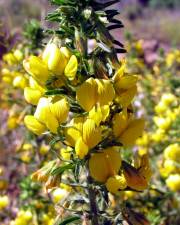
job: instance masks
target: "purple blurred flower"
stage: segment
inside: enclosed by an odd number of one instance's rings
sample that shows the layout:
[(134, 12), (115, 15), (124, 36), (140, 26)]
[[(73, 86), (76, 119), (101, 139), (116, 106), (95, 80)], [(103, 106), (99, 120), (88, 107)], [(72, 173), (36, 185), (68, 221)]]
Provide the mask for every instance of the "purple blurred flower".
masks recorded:
[(6, 24), (2, 25), (1, 20), (0, 22), (0, 60), (2, 59), (3, 55), (12, 49), (15, 44), (19, 41), (20, 41), (21, 37), (19, 33), (15, 32), (17, 33), (12, 34), (11, 35), (10, 30)]

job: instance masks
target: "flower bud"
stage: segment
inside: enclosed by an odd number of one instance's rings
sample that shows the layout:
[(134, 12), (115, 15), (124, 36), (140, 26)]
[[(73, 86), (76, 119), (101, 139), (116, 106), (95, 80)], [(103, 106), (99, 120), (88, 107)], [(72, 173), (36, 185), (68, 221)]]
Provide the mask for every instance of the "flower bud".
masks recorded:
[(106, 184), (106, 188), (107, 186), (108, 191), (114, 194), (119, 194), (117, 193), (121, 190), (123, 190), (127, 187), (127, 183), (125, 178), (122, 174), (122, 176), (116, 175), (114, 177), (110, 177), (107, 181)]
[(23, 73), (22, 75), (16, 76), (13, 81), (13, 85), (14, 87), (24, 89), (28, 84), (27, 80), (24, 76)]
[(66, 67), (67, 63), (67, 59), (65, 55), (61, 51), (55, 43), (49, 43), (46, 47), (43, 53), (43, 55), (42, 57), (44, 62), (48, 65), (48, 69), (54, 73), (56, 75), (63, 75), (65, 67)]

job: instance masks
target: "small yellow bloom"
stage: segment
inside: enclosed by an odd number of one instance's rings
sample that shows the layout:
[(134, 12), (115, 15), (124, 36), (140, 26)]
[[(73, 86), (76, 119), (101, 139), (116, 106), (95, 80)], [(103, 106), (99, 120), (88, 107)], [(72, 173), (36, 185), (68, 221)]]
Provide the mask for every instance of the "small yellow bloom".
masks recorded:
[(29, 104), (36, 105), (38, 104), (39, 100), (42, 96), (42, 93), (38, 90), (34, 89), (30, 87), (25, 87), (24, 92), (24, 97), (25, 99)]
[(59, 123), (57, 119), (53, 114), (50, 109), (50, 99), (43, 97), (45, 98), (41, 98), (38, 103), (34, 116), (37, 120), (47, 126), (48, 129), (53, 133), (57, 133), (57, 128), (59, 127)]
[(163, 103), (165, 102), (160, 102), (155, 108), (155, 112), (160, 115), (166, 112), (167, 108), (167, 105)]
[(110, 109), (108, 105), (101, 106), (97, 105), (99, 106), (95, 106), (90, 110), (89, 114), (89, 118), (95, 121), (95, 122), (98, 127), (101, 122), (105, 122), (105, 121), (109, 115), (110, 111)]
[(23, 55), (22, 51), (21, 51), (18, 49), (16, 49), (13, 54), (14, 54), (15, 57), (17, 61), (20, 61), (18, 62), (22, 61), (23, 57)]
[(180, 174), (173, 174), (169, 176), (166, 180), (166, 184), (171, 191), (180, 191)]
[(68, 61), (66, 57), (60, 49), (55, 43), (49, 43), (46, 47), (43, 53), (43, 55), (42, 57), (44, 62), (48, 65), (48, 69), (54, 73), (54, 74), (59, 75), (63, 75), (65, 67), (66, 67)]
[(70, 80), (74, 80), (75, 77), (78, 69), (78, 61), (75, 55), (72, 55), (69, 60), (68, 63), (65, 68), (64, 75)]
[(176, 143), (169, 145), (164, 151), (164, 155), (165, 159), (170, 159), (174, 161), (180, 162), (180, 145), (177, 143)]
[(102, 152), (92, 154), (90, 159), (89, 161), (89, 165), (90, 173), (93, 179), (100, 182), (106, 182), (108, 178), (117, 174), (118, 174), (119, 171), (121, 166), (121, 157), (119, 152), (118, 151), (118, 147), (112, 147), (106, 149)]
[(76, 142), (75, 147), (75, 151), (77, 156), (81, 159), (82, 159), (88, 154), (89, 148), (85, 142), (83, 140), (81, 136)]
[(52, 101), (50, 104), (50, 110), (52, 113), (56, 118), (60, 124), (65, 122), (67, 119), (69, 112), (70, 107), (68, 101), (64, 98), (60, 98), (60, 99), (54, 102)]
[(67, 148), (62, 148), (60, 149), (60, 153), (63, 159), (66, 160), (70, 160), (71, 158), (72, 151), (73, 149), (72, 148), (68, 146)]
[(100, 127), (97, 127), (95, 123), (92, 119), (88, 119), (84, 122), (83, 126), (82, 135), (84, 141), (87, 145), (89, 148), (93, 148), (94, 147), (100, 142), (102, 137), (101, 136), (101, 131)]
[(70, 146), (74, 147), (77, 140), (82, 136), (83, 124), (85, 122), (85, 118), (83, 117), (76, 117), (78, 118), (74, 118), (70, 121), (69, 126), (65, 131), (66, 141)]
[(25, 115), (24, 122), (25, 126), (31, 131), (37, 135), (40, 135), (46, 131), (46, 127), (41, 123), (33, 116), (31, 115), (27, 115), (26, 117)]
[(36, 56), (31, 55), (33, 56), (31, 56), (27, 59), (23, 61), (23, 65), (26, 71), (36, 80), (41, 84), (44, 85), (46, 81), (47, 81), (49, 77), (49, 73), (47, 65), (38, 57)]
[(96, 79), (90, 78), (87, 80), (77, 89), (76, 96), (78, 102), (85, 111), (90, 111), (96, 103), (97, 101), (97, 84), (95, 80)]
[(24, 89), (28, 84), (27, 80), (23, 74), (22, 75), (16, 76), (13, 81), (13, 85), (14, 87)]
[(8, 196), (4, 195), (5, 196), (0, 196), (0, 211), (6, 208), (9, 204), (9, 200)]
[(168, 106), (172, 103), (176, 101), (176, 96), (171, 93), (165, 93), (165, 95), (164, 93), (161, 99), (161, 101), (165, 104), (167, 105), (165, 106)]
[(119, 194), (117, 193), (121, 190), (123, 190), (127, 187), (127, 183), (125, 178), (124, 175), (120, 176), (118, 175), (113, 176), (115, 177), (111, 177), (107, 180), (106, 184), (106, 188), (107, 186), (108, 191), (114, 194)]
[(16, 116), (9, 116), (8, 120), (7, 121), (7, 127), (11, 130), (15, 129), (18, 125), (18, 117)]
[(67, 198), (67, 197), (69, 193), (66, 189), (60, 188), (56, 188), (52, 193), (52, 198), (54, 203), (57, 203), (61, 201), (66, 198)]
[(4, 55), (3, 56), (3, 61), (4, 61), (11, 66), (15, 64), (17, 64), (17, 60), (13, 53), (9, 52), (11, 53), (8, 53)]
[(122, 92), (117, 95), (116, 96), (116, 101), (120, 104), (121, 104), (122, 107), (128, 107), (134, 98), (137, 93), (137, 86), (134, 86)]
[(156, 142), (159, 142), (165, 139), (166, 135), (165, 136), (165, 131), (161, 129), (157, 129), (156, 132), (151, 135), (152, 140)]
[(49, 145), (43, 144), (42, 144), (39, 149), (39, 153), (42, 155), (46, 155), (48, 153), (49, 149)]
[(97, 84), (97, 100), (98, 102), (101, 106), (108, 105), (112, 102), (115, 96), (115, 91), (113, 87), (113, 85), (110, 80), (100, 79), (95, 79), (95, 80)]
[(115, 96), (115, 92), (112, 84), (110, 80), (100, 79), (96, 79), (90, 78), (84, 82), (78, 89), (76, 93), (77, 100), (78, 102), (84, 110), (89, 112), (97, 103), (101, 106), (108, 105), (112, 102)]
[(124, 146), (130, 146), (134, 145), (135, 142), (138, 137), (142, 135), (144, 129), (144, 125), (145, 123), (144, 119), (133, 119), (127, 115), (126, 112), (122, 112), (120, 113), (115, 115), (113, 119), (113, 130), (114, 134), (118, 139)]
[(172, 122), (170, 118), (156, 117), (156, 115), (153, 119), (158, 128), (165, 130), (167, 130), (170, 126)]
[(167, 159), (166, 159), (163, 164), (163, 167), (167, 175), (171, 174), (172, 173), (176, 172), (176, 168), (177, 169), (173, 160)]
[(31, 75), (29, 78), (29, 86), (33, 89), (35, 89), (41, 92), (42, 94), (43, 95), (45, 91), (45, 90)]

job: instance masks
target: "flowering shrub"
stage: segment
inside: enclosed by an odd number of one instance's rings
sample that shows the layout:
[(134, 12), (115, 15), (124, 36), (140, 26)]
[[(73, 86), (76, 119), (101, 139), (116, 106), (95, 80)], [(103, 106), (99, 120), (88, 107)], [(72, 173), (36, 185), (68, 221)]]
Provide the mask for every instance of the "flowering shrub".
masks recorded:
[[(177, 224), (178, 218), (178, 192), (180, 188), (180, 181), (179, 158), (180, 154), (179, 137), (179, 98), (178, 79), (172, 75), (178, 72), (180, 55), (178, 50), (173, 50), (167, 54), (161, 53), (156, 61), (150, 66), (146, 60), (142, 40), (136, 41), (131, 38), (127, 44), (127, 58), (120, 59), (119, 54), (125, 52), (123, 45), (111, 35), (110, 31), (123, 27), (122, 22), (113, 17), (117, 16), (119, 11), (108, 8), (119, 1), (109, 1), (103, 3), (92, 0), (74, 0), (70, 1), (60, 0), (51, 0), (57, 9), (49, 13), (46, 19), (50, 22), (56, 22), (58, 26), (48, 29), (44, 34), (36, 21), (31, 22), (25, 33), (26, 40), (7, 53), (3, 55), (1, 74), (2, 80), (1, 89), (3, 93), (2, 98), (2, 108), (8, 111), (7, 132), (20, 129), (24, 132), (13, 153), (14, 160), (19, 176), (15, 187), (5, 179), (6, 171), (1, 170), (0, 189), (0, 217), (4, 223), (8, 214), (11, 225), (40, 224), (44, 225), (83, 224), (90, 224), (94, 225), (103, 224)], [(11, 198), (13, 194), (19, 199), (15, 203)], [(17, 205), (14, 211), (12, 204)], [(10, 177), (15, 176), (13, 171)]]

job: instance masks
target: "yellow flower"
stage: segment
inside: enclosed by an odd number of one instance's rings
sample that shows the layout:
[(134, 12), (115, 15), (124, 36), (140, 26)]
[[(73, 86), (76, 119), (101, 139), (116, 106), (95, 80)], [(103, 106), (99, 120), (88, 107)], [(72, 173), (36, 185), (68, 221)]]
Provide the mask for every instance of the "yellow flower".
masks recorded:
[(163, 168), (165, 171), (167, 176), (168, 175), (171, 173), (172, 173), (176, 172), (176, 168), (177, 169), (175, 165), (174, 161), (170, 160), (171, 159), (166, 159), (163, 164)]
[(118, 174), (119, 171), (121, 166), (121, 157), (117, 147), (110, 147), (101, 152), (92, 154), (90, 159), (89, 161), (89, 165), (90, 173), (93, 179), (100, 182), (106, 182), (108, 178), (117, 174)]
[(37, 135), (40, 135), (46, 131), (46, 127), (41, 123), (33, 116), (31, 115), (27, 115), (26, 117), (25, 115), (24, 122), (25, 126), (31, 131)]
[(142, 137), (138, 138), (136, 142), (137, 145), (142, 146), (147, 146), (150, 140), (150, 138), (148, 134), (149, 133), (143, 133)]
[(18, 49), (16, 49), (13, 54), (14, 54), (14, 55), (16, 59), (16, 60), (20, 62), (23, 58), (23, 54), (22, 51), (21, 51)]
[(72, 148), (68, 146), (67, 148), (62, 148), (60, 149), (60, 153), (63, 159), (66, 160), (70, 160), (71, 158), (72, 151), (73, 149)]
[(134, 98), (137, 93), (137, 86), (134, 86), (130, 88), (117, 95), (116, 96), (116, 101), (120, 104), (121, 104), (122, 107), (128, 107)]
[(47, 81), (49, 77), (49, 73), (47, 65), (42, 61), (39, 57), (31, 55), (28, 59), (23, 61), (23, 65), (26, 71), (36, 80), (41, 84), (44, 85), (46, 81)]
[(13, 85), (14, 87), (24, 89), (28, 84), (27, 80), (23, 74), (22, 74), (18, 76), (16, 76), (13, 80)]
[(100, 106), (109, 105), (113, 100), (115, 96), (115, 92), (112, 84), (110, 80), (100, 79), (96, 79), (90, 78), (84, 82), (78, 89), (76, 93), (77, 100), (78, 102), (84, 110), (89, 112), (96, 104), (97, 103), (101, 104), (100, 105)]
[(88, 154), (89, 148), (85, 142), (83, 140), (81, 136), (80, 138), (78, 138), (77, 142), (76, 140), (75, 149), (76, 155), (81, 159), (82, 159)]
[(101, 106), (97, 105), (99, 106), (94, 106), (89, 112), (89, 117), (87, 117), (95, 121), (95, 122), (98, 127), (101, 122), (105, 122), (105, 121), (109, 115), (110, 111), (110, 109), (108, 105)]
[(166, 184), (171, 191), (180, 191), (180, 174), (173, 174), (169, 176), (166, 180)]
[(70, 80), (74, 80), (75, 77), (78, 69), (78, 61), (75, 55), (72, 55), (69, 60), (68, 63), (65, 68), (64, 75)]
[(122, 112), (120, 113), (115, 115), (113, 119), (113, 130), (115, 137), (117, 137), (120, 142), (121, 143), (125, 146), (130, 146), (134, 145), (135, 142), (138, 137), (141, 136), (144, 129), (144, 123), (145, 123), (144, 119), (132, 119), (131, 115), (128, 119), (128, 116), (126, 112)]
[(95, 80), (97, 84), (97, 100), (100, 105), (100, 106), (109, 105), (113, 100), (115, 96), (115, 91), (113, 87), (113, 85), (110, 80), (100, 79), (95, 79)]
[(96, 103), (97, 99), (97, 84), (95, 80), (96, 79), (90, 78), (87, 80), (77, 89), (76, 96), (78, 102), (85, 111), (90, 111)]
[(41, 92), (42, 94), (43, 95), (45, 91), (45, 90), (31, 75), (29, 78), (29, 86), (33, 89), (35, 89)]
[(60, 99), (55, 100), (57, 101), (52, 101), (50, 104), (50, 110), (52, 113), (56, 118), (60, 124), (65, 122), (67, 119), (69, 113), (69, 109), (70, 109), (68, 101), (64, 98), (60, 98)]
[(127, 187), (127, 183), (125, 178), (124, 175), (120, 176), (118, 175), (114, 175), (116, 176), (111, 177), (107, 180), (106, 185), (108, 191), (114, 194), (119, 194), (117, 193), (121, 190), (123, 190)]
[(52, 199), (54, 203), (57, 203), (63, 200), (64, 199), (66, 199), (69, 193), (66, 189), (60, 188), (56, 188), (52, 193)]
[(68, 116), (69, 110), (69, 105), (66, 99), (62, 98), (60, 100), (54, 101), (52, 99), (43, 97), (45, 98), (43, 98), (40, 99), (36, 109), (36, 111), (34, 115), (36, 119), (38, 119), (41, 123), (45, 124), (50, 131), (54, 133), (57, 133), (57, 129), (61, 123), (65, 122)]
[(123, 63), (119, 70), (116, 73), (113, 78), (114, 82), (114, 86), (116, 93), (116, 101), (120, 103), (123, 107), (127, 107), (130, 104), (137, 92), (137, 88), (136, 85), (138, 78), (136, 75), (129, 75), (125, 74), (125, 69), (126, 65), (127, 64)]
[(159, 142), (165, 139), (165, 131), (161, 129), (157, 129), (155, 133), (151, 135), (152, 140), (156, 142)]
[(4, 55), (3, 56), (3, 61), (7, 62), (7, 64), (9, 64), (11, 66), (17, 63), (17, 60), (13, 53), (9, 52), (11, 53), (8, 53)]
[(49, 149), (49, 145), (43, 144), (42, 144), (39, 149), (39, 153), (42, 155), (46, 155), (48, 153)]
[(46, 47), (43, 53), (42, 57), (44, 62), (48, 65), (48, 69), (54, 73), (54, 74), (59, 75), (63, 75), (65, 67), (66, 67), (68, 60), (61, 50), (58, 47), (55, 43), (49, 43)]
[(167, 130), (170, 126), (172, 122), (170, 118), (156, 117), (156, 115), (153, 119), (158, 128), (165, 130)]
[(176, 96), (172, 95), (174, 94), (169, 93), (165, 93), (165, 95), (164, 93), (161, 99), (162, 102), (167, 106), (168, 106), (172, 103), (176, 101)]
[(75, 118), (74, 118), (70, 121), (69, 126), (65, 131), (66, 141), (67, 144), (74, 147), (77, 139), (81, 137), (83, 126), (83, 122), (84, 124), (85, 118), (83, 117), (77, 117)]
[(40, 98), (42, 97), (42, 93), (38, 90), (34, 89), (30, 87), (25, 87), (24, 92), (24, 97), (26, 101), (30, 104), (35, 105), (37, 105)]
[(164, 155), (165, 159), (170, 159), (174, 161), (180, 162), (180, 145), (177, 143), (176, 143), (169, 145), (164, 151)]
[(0, 211), (6, 208), (9, 204), (9, 200), (8, 196), (4, 195), (5, 196), (0, 196)]
[(82, 135), (84, 141), (90, 149), (91, 148), (92, 148), (96, 146), (101, 140), (101, 128), (96, 126), (95, 122), (93, 120), (89, 119), (88, 119), (84, 122), (83, 126)]
[(15, 116), (9, 116), (8, 120), (7, 121), (7, 127), (11, 130), (15, 129), (18, 125), (18, 117), (14, 115)]
[(167, 109), (167, 105), (165, 104), (163, 103), (165, 102), (161, 102), (155, 107), (155, 111), (156, 113), (161, 115), (161, 114), (165, 113)]

